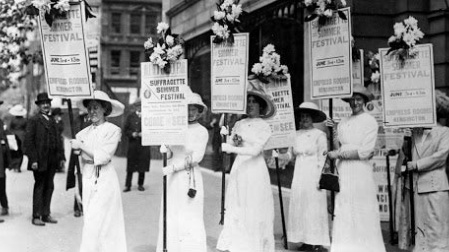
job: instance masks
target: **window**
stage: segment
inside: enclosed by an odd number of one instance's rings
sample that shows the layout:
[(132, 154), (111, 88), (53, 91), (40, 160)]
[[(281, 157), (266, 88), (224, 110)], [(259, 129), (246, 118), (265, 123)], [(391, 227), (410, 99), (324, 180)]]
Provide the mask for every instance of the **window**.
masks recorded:
[(152, 34), (156, 34), (157, 32), (156, 28), (157, 28), (158, 21), (158, 17), (157, 13), (154, 13), (146, 15), (145, 20), (145, 34), (147, 35)]
[(131, 14), (130, 19), (130, 33), (133, 34), (140, 34), (141, 32), (141, 20), (142, 16), (139, 14)]
[(121, 31), (121, 14), (119, 13), (112, 13), (111, 16), (111, 32), (114, 33), (120, 33)]
[(141, 54), (141, 52), (139, 51), (130, 51), (130, 63), (129, 74), (132, 76), (137, 76), (139, 72), (140, 65), (141, 59), (140, 60)]
[(111, 59), (110, 63), (111, 69), (111, 74), (120, 74), (120, 65), (121, 51), (117, 50), (112, 50), (111, 53)]

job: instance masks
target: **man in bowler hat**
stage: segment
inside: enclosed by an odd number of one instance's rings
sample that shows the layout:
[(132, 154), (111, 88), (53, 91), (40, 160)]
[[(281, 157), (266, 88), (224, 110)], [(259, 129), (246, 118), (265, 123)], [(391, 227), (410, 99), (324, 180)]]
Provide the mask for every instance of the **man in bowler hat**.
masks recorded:
[(28, 165), (28, 169), (33, 171), (35, 182), (33, 193), (33, 209), (32, 224), (39, 226), (43, 226), (47, 223), (58, 223), (55, 219), (50, 216), (50, 207), (52, 195), (54, 188), (54, 178), (56, 170), (62, 165), (64, 153), (62, 143), (59, 139), (58, 130), (54, 118), (50, 116), (51, 106), (51, 100), (46, 93), (39, 93), (35, 102), (39, 109), (39, 113), (31, 118), (28, 122), (25, 138), (24, 150), (29, 159)]

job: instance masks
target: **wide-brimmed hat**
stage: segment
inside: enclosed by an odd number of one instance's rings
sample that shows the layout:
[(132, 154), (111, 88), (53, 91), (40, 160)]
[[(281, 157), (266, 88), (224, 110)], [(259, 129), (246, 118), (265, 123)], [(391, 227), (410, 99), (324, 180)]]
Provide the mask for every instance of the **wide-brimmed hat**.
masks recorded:
[(257, 78), (253, 78), (249, 77), (248, 80), (247, 92), (247, 96), (256, 96), (260, 98), (266, 103), (266, 107), (265, 111), (261, 111), (260, 116), (262, 118), (268, 118), (272, 117), (275, 113), (276, 112), (276, 108), (269, 95), (267, 94), (265, 84), (258, 79)]
[(112, 110), (108, 117), (114, 117), (122, 115), (124, 111), (124, 105), (118, 101), (110, 98), (105, 92), (99, 90), (95, 90), (94, 93), (93, 98), (89, 98), (78, 100), (77, 103), (79, 109), (87, 111), (87, 109), (84, 105), (85, 102), (93, 100), (102, 101), (103, 101), (107, 102), (111, 104)]
[[(353, 90), (353, 96), (354, 94), (358, 94), (360, 95), (364, 98), (365, 102), (366, 103), (370, 101), (374, 98), (372, 93), (367, 90), (364, 86), (360, 85), (354, 85)], [(349, 102), (352, 97), (347, 97), (349, 98), (342, 98), (343, 101), (348, 102)]]
[(187, 96), (187, 103), (190, 105), (198, 105), (203, 107), (203, 114), (206, 110), (207, 112), (208, 107), (206, 106), (202, 100), (201, 96), (199, 94), (191, 92)]
[(37, 96), (37, 101), (36, 99), (35, 104), (39, 104), (43, 102), (49, 101), (50, 102), (53, 100), (49, 98), (48, 93), (44, 92), (45, 93), (39, 93)]
[(311, 115), (312, 119), (313, 122), (316, 123), (323, 122), (327, 117), (325, 113), (321, 111), (315, 103), (311, 102), (302, 102), (296, 110), (299, 114), (304, 113)]
[(23, 106), (22, 104), (17, 104), (13, 106), (9, 111), (10, 114), (14, 116), (22, 116), (22, 117), (26, 115), (27, 111)]

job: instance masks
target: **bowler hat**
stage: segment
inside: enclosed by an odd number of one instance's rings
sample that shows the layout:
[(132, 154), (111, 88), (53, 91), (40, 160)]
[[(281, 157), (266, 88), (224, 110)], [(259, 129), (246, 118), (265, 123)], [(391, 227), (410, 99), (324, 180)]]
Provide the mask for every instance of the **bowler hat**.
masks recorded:
[(39, 104), (43, 102), (48, 102), (46, 101), (50, 102), (53, 100), (49, 98), (48, 93), (44, 92), (45, 93), (39, 93), (37, 96), (37, 101), (36, 99), (35, 104)]

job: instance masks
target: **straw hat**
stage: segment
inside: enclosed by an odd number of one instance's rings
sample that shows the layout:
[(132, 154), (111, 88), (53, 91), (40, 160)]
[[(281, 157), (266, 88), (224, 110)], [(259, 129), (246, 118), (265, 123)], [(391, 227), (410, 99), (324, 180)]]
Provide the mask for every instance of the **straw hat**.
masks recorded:
[(14, 116), (20, 116), (24, 117), (26, 115), (27, 111), (23, 106), (22, 104), (16, 104), (18, 105), (14, 105), (9, 111), (10, 114)]
[(80, 100), (77, 101), (77, 107), (81, 109), (82, 110), (87, 111), (87, 109), (84, 104), (92, 100), (100, 101), (104, 101), (110, 103), (112, 108), (112, 109), (111, 113), (106, 117), (114, 117), (122, 115), (124, 111), (124, 105), (118, 101), (110, 98), (105, 92), (99, 90), (95, 90), (94, 93), (93, 98), (88, 98)]
[(260, 117), (263, 118), (268, 118), (272, 117), (275, 113), (276, 112), (276, 108), (274, 104), (269, 96), (266, 92), (265, 89), (265, 85), (267, 84), (262, 83), (259, 79), (255, 78), (248, 78), (247, 96), (256, 96), (260, 98), (266, 103), (266, 107), (265, 111), (261, 111)]
[[(353, 90), (353, 96), (354, 94), (358, 94), (360, 95), (364, 98), (365, 102), (366, 103), (370, 101), (374, 98), (372, 93), (367, 90), (364, 86), (360, 85), (354, 85)], [(343, 101), (348, 102), (353, 97), (349, 97), (347, 98), (342, 98)]]
[(207, 111), (208, 108), (207, 107), (202, 100), (201, 96), (199, 94), (191, 92), (187, 96), (187, 103), (190, 105), (198, 105), (203, 107), (203, 113)]
[(309, 102), (302, 102), (296, 110), (301, 114), (302, 113), (306, 113), (311, 115), (312, 119), (313, 122), (316, 123), (323, 122), (327, 118), (325, 113), (321, 111), (315, 103)]

